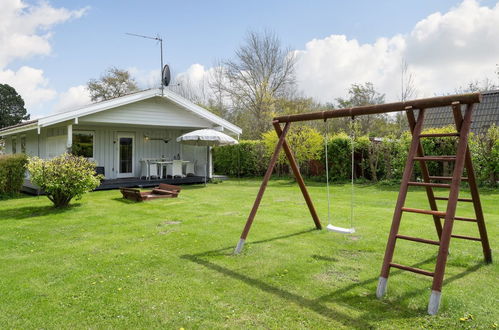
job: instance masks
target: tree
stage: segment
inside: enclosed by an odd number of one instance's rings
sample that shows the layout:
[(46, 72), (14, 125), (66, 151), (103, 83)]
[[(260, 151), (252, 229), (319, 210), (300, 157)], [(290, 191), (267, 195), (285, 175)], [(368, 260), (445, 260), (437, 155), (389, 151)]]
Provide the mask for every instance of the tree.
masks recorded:
[(235, 51), (236, 59), (223, 61), (221, 71), (214, 77), (217, 81), (211, 85), (217, 84), (219, 96), (222, 91), (230, 100), (232, 110), (236, 112), (233, 116), (238, 124), (243, 127), (246, 137), (253, 138), (260, 138), (262, 134), (271, 128), (271, 119), (275, 112), (276, 99), (287, 94), (295, 81), (294, 74), (295, 58), (288, 49), (283, 48), (279, 39), (274, 33), (268, 31), (261, 33), (249, 32), (246, 37), (245, 44)]
[[(404, 59), (401, 64), (401, 91), (400, 100), (402, 102), (416, 98), (417, 94), (416, 87), (415, 89), (414, 73), (409, 71), (408, 63)], [(400, 136), (404, 131), (408, 130), (408, 124), (405, 111), (403, 112), (396, 112), (395, 117), (395, 121), (397, 125), (398, 129), (397, 135)]]
[(126, 95), (130, 93), (138, 90), (137, 84), (128, 71), (119, 69), (115, 67), (111, 67), (97, 80), (92, 78), (87, 84), (87, 89), (89, 90), (92, 102), (102, 101)]
[(24, 101), (14, 88), (7, 84), (0, 84), (0, 128), (2, 128), (13, 125), (17, 124), (25, 120), (29, 120), (30, 116), (27, 112)]
[[(371, 82), (367, 82), (364, 84), (352, 84), (348, 92), (349, 97), (346, 99), (340, 98), (336, 98), (339, 108), (345, 108), (370, 105), (383, 104), (385, 96), (384, 94), (380, 94), (375, 90), (374, 86)], [(360, 123), (360, 135), (368, 135), (379, 136), (387, 133), (387, 129), (386, 125), (388, 120), (386, 114), (376, 114), (372, 115), (366, 115), (357, 117), (356, 122)], [(346, 128), (348, 126), (345, 121), (350, 119), (346, 118), (343, 120), (343, 124)]]

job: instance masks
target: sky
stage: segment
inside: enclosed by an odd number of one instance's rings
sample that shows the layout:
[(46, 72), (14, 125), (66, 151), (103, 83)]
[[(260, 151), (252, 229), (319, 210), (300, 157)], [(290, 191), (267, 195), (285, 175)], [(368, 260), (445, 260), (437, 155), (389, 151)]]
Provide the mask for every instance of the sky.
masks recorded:
[(273, 30), (297, 58), (296, 73), (297, 85), (302, 94), (322, 102), (331, 102), (336, 98), (346, 96), (349, 86), (354, 83), (372, 82), (378, 91), (385, 94), (387, 102), (400, 99), (402, 62), (406, 62), (413, 77), (418, 98), (451, 92), (473, 80), (498, 79), (494, 73), (499, 63), (499, 5), (497, 1), (481, 0), (431, 0), (409, 1), (402, 0), (358, 1), (311, 0), (265, 1), (113, 1), (109, 0), (83, 1), (64, 1), (0, 0), (0, 82), (12, 85), (24, 98), (28, 110), (34, 118), (79, 106), (90, 101), (85, 86), (89, 79), (97, 78), (110, 66), (130, 70), (142, 88), (154, 87), (159, 79), (159, 47), (155, 41), (127, 36), (127, 32), (154, 36), (159, 35), (164, 39), (164, 57), (176, 77), (188, 77), (192, 82), (202, 81), (210, 72), (217, 60), (231, 58), (248, 31)]

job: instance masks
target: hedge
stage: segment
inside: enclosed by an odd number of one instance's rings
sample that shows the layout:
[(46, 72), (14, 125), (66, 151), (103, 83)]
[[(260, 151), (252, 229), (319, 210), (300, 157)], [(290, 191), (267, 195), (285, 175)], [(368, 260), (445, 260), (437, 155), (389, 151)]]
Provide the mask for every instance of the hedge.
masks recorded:
[[(384, 180), (397, 181), (401, 179), (407, 158), (408, 149), (412, 138), (410, 132), (406, 132), (399, 137), (390, 136), (379, 139), (373, 139), (366, 136), (357, 137), (354, 144), (355, 150), (355, 177), (373, 181), (379, 181)], [(261, 141), (242, 141), (240, 145), (215, 148), (214, 160), (216, 173), (234, 176), (238, 174), (238, 156), (240, 163), (240, 176), (262, 176), (265, 171), (277, 139), (270, 133)], [(476, 135), (472, 134), (469, 142), (478, 182), (482, 185), (496, 185), (499, 178), (499, 127), (493, 126), (486, 133)], [(311, 129), (302, 130), (297, 135), (297, 139), (290, 139), (290, 143), (296, 140), (299, 147), (292, 149), (297, 153), (301, 153), (296, 158), (301, 160), (302, 175), (312, 174), (324, 177), (324, 165), (325, 161), (324, 146), (324, 138), (317, 139), (318, 132)], [(328, 153), (330, 180), (335, 181), (349, 181), (351, 168), (351, 146), (350, 137), (344, 133), (338, 133), (329, 137), (328, 146)], [(455, 155), (457, 139), (445, 137), (430, 138), (421, 140), (425, 155)], [(452, 176), (453, 162), (427, 162), (428, 168), (431, 176)], [(425, 129), (422, 133), (442, 133), (455, 132), (455, 127), (451, 126)], [(282, 154), (276, 168), (277, 174), (290, 174)], [(417, 161), (413, 171), (414, 180), (419, 180), (423, 178)], [(309, 171), (311, 163), (320, 165), (319, 170)], [(307, 144), (300, 142), (307, 140)], [(306, 136), (311, 137), (309, 142)]]
[(5, 196), (11, 196), (16, 194), (20, 192), (24, 179), (26, 170), (26, 166), (28, 161), (25, 154), (17, 154), (13, 155), (0, 155), (0, 195)]
[(235, 177), (250, 177), (261, 176), (265, 173), (268, 162), (269, 159), (265, 153), (264, 143), (262, 141), (250, 140), (242, 140), (239, 144), (213, 148), (213, 163), (215, 173), (227, 175)]

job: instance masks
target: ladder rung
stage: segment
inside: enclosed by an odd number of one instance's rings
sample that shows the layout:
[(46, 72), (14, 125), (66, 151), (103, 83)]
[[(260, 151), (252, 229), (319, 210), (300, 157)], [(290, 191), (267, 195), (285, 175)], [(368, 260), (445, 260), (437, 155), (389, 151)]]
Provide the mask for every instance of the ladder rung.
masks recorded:
[(453, 133), (439, 133), (423, 134), (418, 135), (421, 137), (450, 137), (457, 136), (461, 135), (457, 132)]
[[(472, 218), (462, 217), (455, 216), (454, 219), (455, 220), (462, 221), (473, 222), (477, 222), (477, 219)], [(442, 218), (445, 218), (445, 214), (439, 216)]]
[(440, 243), (439, 241), (431, 240), (420, 238), (403, 235), (396, 235), (397, 238), (411, 241), (423, 243), (435, 245), (440, 245)]
[(421, 182), (408, 182), (408, 185), (413, 186), (424, 186), (440, 188), (449, 188), (452, 186), (449, 184), (431, 183)]
[[(472, 202), (474, 201), (470, 198), (458, 198), (458, 201), (465, 202)], [(448, 197), (434, 197), (436, 201), (437, 200), (448, 200)]]
[[(430, 176), (429, 179), (432, 180), (437, 180), (448, 181), (452, 181), (453, 178), (452, 177), (442, 176)], [(463, 177), (462, 176), (461, 181), (468, 181), (468, 179), (467, 177)]]
[(456, 160), (456, 156), (417, 156), (413, 158), (414, 160), (429, 161), (454, 161)]
[(402, 207), (402, 211), (407, 212), (423, 214), (434, 215), (441, 217), (445, 217), (446, 213), (441, 211), (426, 210), (420, 209), (410, 208)]
[(471, 222), (477, 222), (477, 219), (473, 218), (461, 217), (454, 217), (454, 220), (462, 221)]
[(434, 273), (421, 269), (413, 267), (407, 266), (402, 265), (394, 263), (390, 263), (390, 266), (396, 268), (403, 270), (409, 271), (420, 274), (433, 277), (434, 275)]
[(481, 238), (472, 237), (468, 236), (458, 235), (451, 235), (451, 237), (456, 238), (468, 240), (479, 241), (481, 241)]

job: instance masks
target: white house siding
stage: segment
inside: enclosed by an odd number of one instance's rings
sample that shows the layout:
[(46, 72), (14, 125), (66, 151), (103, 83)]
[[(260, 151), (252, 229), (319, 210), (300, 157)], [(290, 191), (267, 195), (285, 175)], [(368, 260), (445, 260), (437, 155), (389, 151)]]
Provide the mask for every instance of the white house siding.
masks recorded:
[(208, 128), (214, 125), (205, 119), (197, 116), (188, 110), (181, 108), (172, 102), (158, 97), (153, 98), (121, 106), (83, 117), (78, 120), (83, 123), (99, 123), (145, 125), (156, 126), (181, 127), (204, 128)]
[[(183, 159), (196, 162), (195, 175), (205, 176), (207, 152), (206, 147), (183, 146), (176, 142), (176, 138), (180, 135), (199, 128), (211, 128), (215, 126), (213, 122), (201, 117), (169, 100), (159, 97), (153, 97), (148, 99), (109, 109), (86, 116), (82, 116), (71, 122), (62, 122), (53, 126), (41, 127), (39, 135), (36, 129), (14, 135), (17, 139), (17, 152), (21, 152), (20, 140), (22, 135), (26, 135), (26, 153), (31, 156), (38, 156), (42, 158), (49, 158), (66, 151), (67, 135), (67, 125), (71, 123), (73, 131), (82, 130), (94, 132), (94, 159), (98, 166), (104, 166), (106, 179), (117, 178), (118, 163), (117, 137), (119, 133), (131, 133), (135, 136), (134, 165), (134, 176), (139, 177), (141, 173), (141, 158), (160, 158), (164, 156), (170, 159), (178, 155)], [(12, 153), (12, 136), (7, 136), (6, 141), (6, 153)], [(169, 139), (168, 143), (156, 139)], [(152, 140), (146, 140), (145, 136), (152, 138)]]
[[(182, 159), (196, 162), (195, 175), (204, 176), (206, 167), (206, 147), (185, 146), (176, 142), (177, 137), (192, 130), (192, 129), (120, 126), (73, 125), (73, 132), (81, 130), (94, 132), (94, 160), (98, 166), (104, 166), (106, 179), (112, 179), (117, 177), (117, 146), (115, 142), (119, 133), (131, 133), (134, 137), (135, 146), (134, 173), (136, 177), (141, 176), (141, 158), (160, 158), (164, 156), (170, 158), (179, 155)], [(14, 135), (17, 139), (17, 152), (20, 153), (20, 138), (22, 134), (26, 134), (26, 153), (30, 156), (38, 156), (42, 158), (51, 158), (55, 149), (63, 153), (67, 138), (67, 128), (64, 126), (42, 128), (39, 136), (35, 130)], [(12, 153), (11, 135), (6, 140), (6, 153)], [(159, 138), (170, 140), (166, 144), (161, 140), (146, 140), (145, 136), (155, 139)]]
[[(106, 179), (116, 178), (118, 173), (118, 151), (117, 138), (120, 133), (128, 133), (134, 136), (134, 176), (140, 176), (142, 163), (139, 161), (144, 158), (156, 158), (167, 157), (171, 159), (179, 154), (182, 159), (192, 161), (196, 161), (196, 175), (204, 175), (206, 166), (206, 153), (204, 148), (199, 148), (201, 152), (191, 152), (184, 154), (183, 149), (186, 148), (175, 141), (177, 137), (189, 131), (173, 128), (133, 127), (107, 127), (83, 125), (73, 125), (73, 131), (83, 130), (94, 132), (94, 160), (98, 166), (103, 166), (105, 170)], [(159, 138), (164, 139), (169, 139), (168, 144), (161, 140), (154, 140)], [(144, 137), (146, 136), (153, 138), (148, 140)]]

